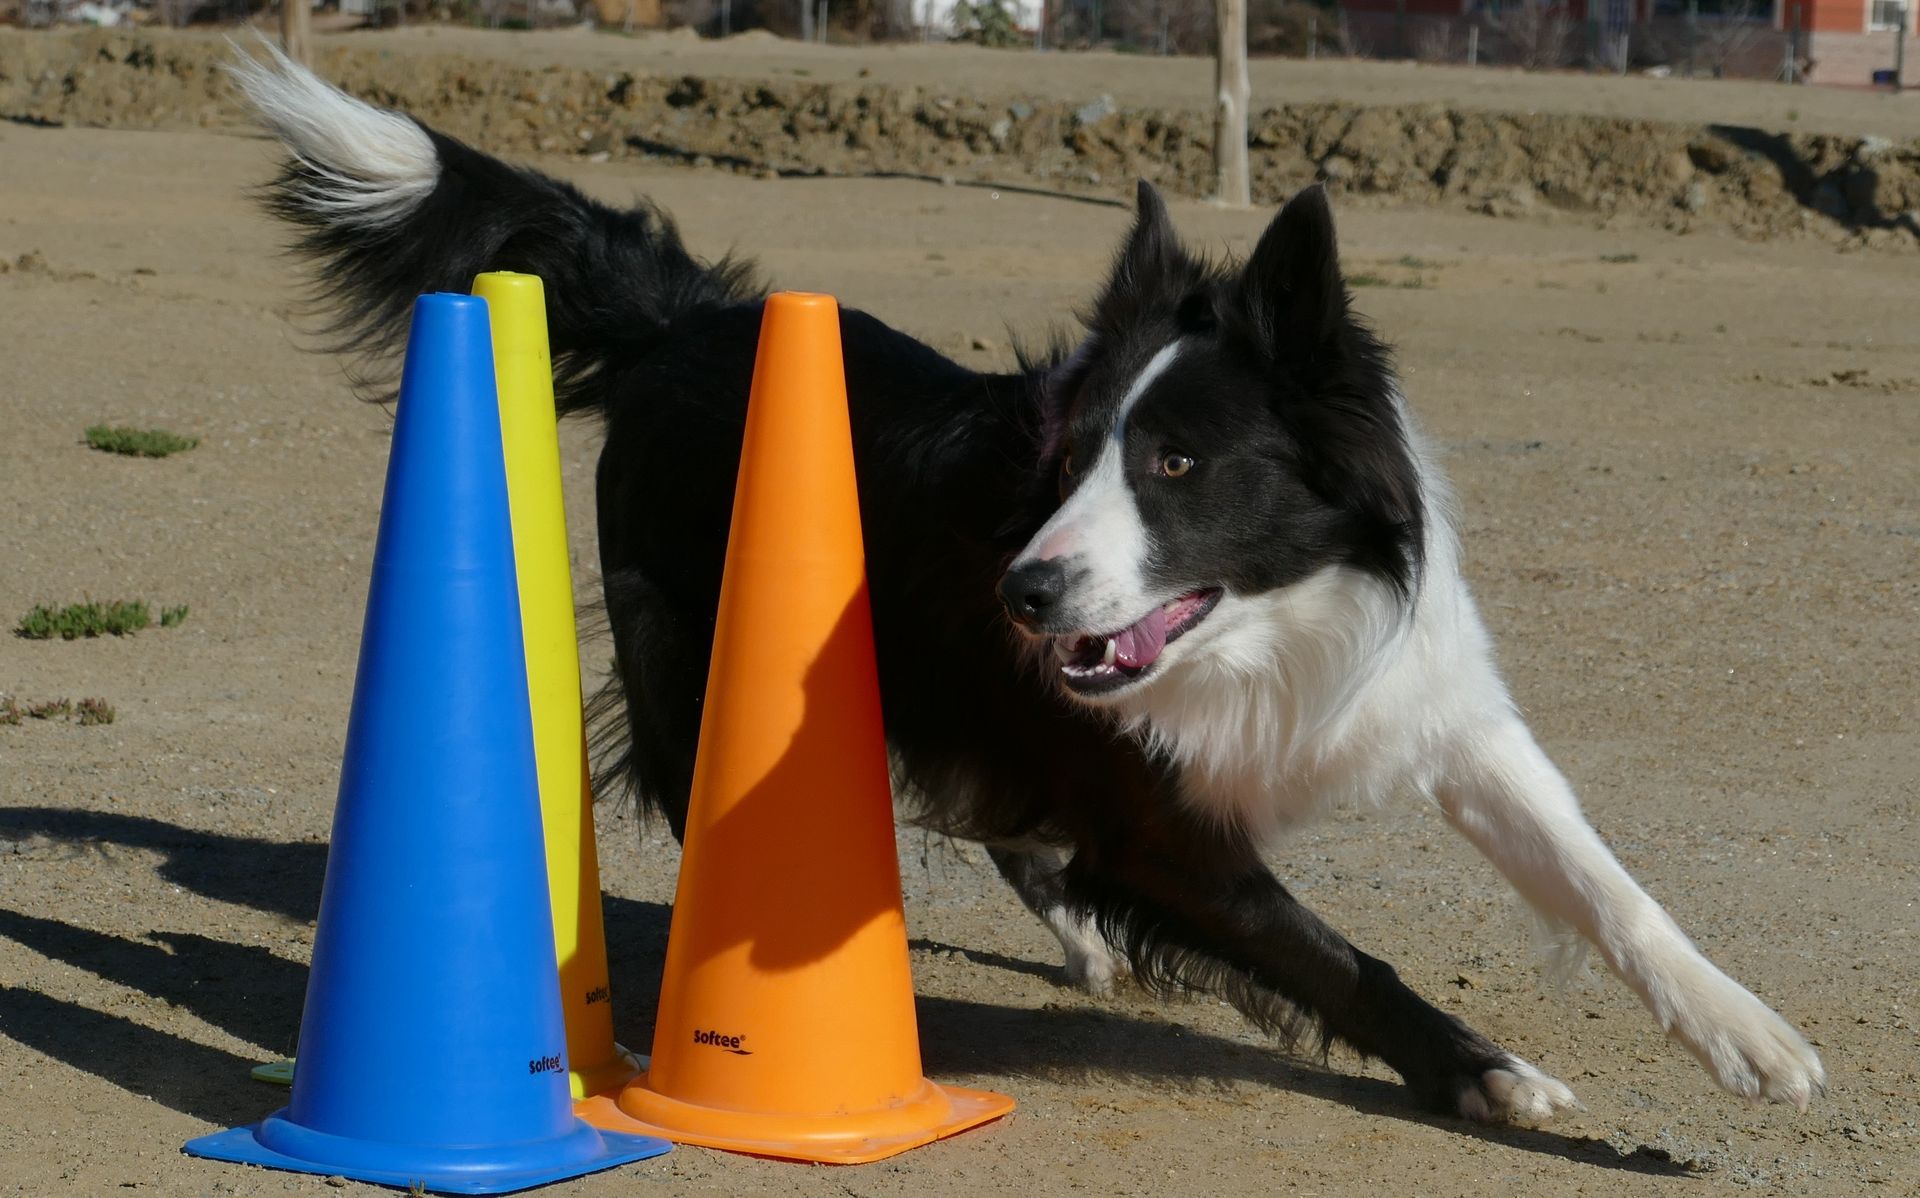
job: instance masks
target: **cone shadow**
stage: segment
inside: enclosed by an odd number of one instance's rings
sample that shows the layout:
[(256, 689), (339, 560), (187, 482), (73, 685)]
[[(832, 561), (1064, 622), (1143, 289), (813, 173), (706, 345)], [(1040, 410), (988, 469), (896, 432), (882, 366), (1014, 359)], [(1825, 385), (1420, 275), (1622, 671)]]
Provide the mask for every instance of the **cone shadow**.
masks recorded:
[(0, 808), (0, 836), (14, 841), (40, 836), (82, 846), (114, 845), (165, 854), (158, 872), (162, 879), (202, 896), (310, 924), (316, 917), (327, 852), (324, 843), (278, 842), (188, 828), (146, 817), (43, 806)]
[(16, 986), (0, 985), (0, 1033), (34, 1050), (127, 1091), (146, 1096), (178, 1112), (209, 1123), (226, 1124), (251, 1115), (258, 1103), (258, 1088), (246, 1079), (247, 1062), (235, 1055), (123, 1018)]
[(42, 955), (89, 971), (105, 979), (156, 997), (266, 1051), (292, 1051), (307, 974), (305, 966), (279, 957), (260, 947), (238, 945), (191, 933), (153, 932), (151, 937), (164, 943), (163, 947), (0, 908), (0, 934)]

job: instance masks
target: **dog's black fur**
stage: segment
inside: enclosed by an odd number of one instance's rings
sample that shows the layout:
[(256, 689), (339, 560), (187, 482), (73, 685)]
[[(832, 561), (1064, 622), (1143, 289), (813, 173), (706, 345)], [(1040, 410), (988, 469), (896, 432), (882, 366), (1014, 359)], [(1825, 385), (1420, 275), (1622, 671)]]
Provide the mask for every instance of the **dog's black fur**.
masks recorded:
[[(1092, 913), (1142, 983), (1220, 993), (1263, 1029), (1342, 1043), (1396, 1068), (1423, 1103), (1449, 1112), (1507, 1053), (1421, 998), (1296, 901), (1262, 864), (1250, 835), (1205, 819), (1179, 802), (1175, 769), (1063, 695), (1011, 633), (996, 590), (1010, 562), (1060, 502), (1062, 460), (1081, 427), (1100, 427), (1121, 383), (1176, 330), (1206, 344), (1214, 393), (1260, 405), (1258, 471), (1222, 482), (1215, 518), (1196, 526), (1190, 551), (1245, 572), (1220, 581), (1259, 591), (1340, 561), (1375, 574), (1407, 596), (1421, 567), (1421, 492), (1381, 345), (1349, 312), (1324, 195), (1303, 192), (1274, 221), (1244, 268), (1199, 262), (1178, 245), (1159, 197), (1143, 183), (1136, 224), (1088, 318), (1089, 338), (1076, 353), (1059, 348), (1008, 374), (976, 374), (861, 311), (842, 311), (843, 342), (885, 714), (899, 797), (928, 827), (993, 844), (995, 861), (1037, 912), (1058, 904)], [(503, 164), (434, 132), (441, 170), (436, 188), (395, 224), (345, 224), (307, 202), (314, 173), (296, 160), (264, 194), (269, 209), (302, 229), (296, 248), (322, 267), (321, 295), (339, 343), (390, 361), (420, 292), (463, 291), (481, 270), (523, 270), (545, 280), (560, 410), (598, 415), (607, 432), (598, 470), (599, 544), (618, 677), (601, 710), (619, 712), (608, 774), (683, 832), (763, 290), (744, 264), (694, 260), (665, 216), (647, 205), (616, 212), (547, 177)]]

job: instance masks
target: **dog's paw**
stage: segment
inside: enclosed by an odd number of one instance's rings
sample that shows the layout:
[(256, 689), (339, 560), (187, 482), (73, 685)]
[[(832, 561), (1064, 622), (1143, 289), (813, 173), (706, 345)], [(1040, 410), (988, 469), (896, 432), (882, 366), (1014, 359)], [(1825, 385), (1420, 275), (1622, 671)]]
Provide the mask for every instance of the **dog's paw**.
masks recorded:
[(1813, 1097), (1825, 1091), (1826, 1075), (1818, 1054), (1795, 1029), (1752, 994), (1709, 965), (1710, 972), (1688, 988), (1683, 999), (1675, 1003), (1668, 1033), (1686, 1048), (1727, 1091), (1755, 1103), (1770, 1101), (1786, 1103), (1805, 1113)]
[(1111, 993), (1117, 981), (1127, 974), (1126, 960), (1109, 945), (1092, 920), (1077, 915), (1063, 907), (1055, 907), (1044, 913), (1043, 918), (1059, 940), (1065, 956), (1065, 981), (1072, 987), (1094, 996), (1104, 996)]
[(1580, 1103), (1567, 1085), (1518, 1057), (1509, 1056), (1468, 1081), (1458, 1095), (1457, 1110), (1462, 1117), (1484, 1123), (1514, 1123), (1532, 1125), (1547, 1122), (1566, 1110), (1580, 1108)]
[(1066, 946), (1065, 976), (1069, 985), (1092, 996), (1106, 996), (1111, 994), (1117, 982), (1124, 978), (1127, 972), (1125, 962), (1103, 942), (1094, 945), (1070, 944)]

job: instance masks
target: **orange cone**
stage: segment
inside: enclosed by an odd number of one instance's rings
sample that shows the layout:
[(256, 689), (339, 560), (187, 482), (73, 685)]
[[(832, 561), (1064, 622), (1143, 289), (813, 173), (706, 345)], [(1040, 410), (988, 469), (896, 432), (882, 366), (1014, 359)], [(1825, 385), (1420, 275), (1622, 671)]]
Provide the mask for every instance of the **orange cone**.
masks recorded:
[(580, 1112), (605, 1127), (766, 1156), (849, 1164), (880, 1159), (996, 1118), (1014, 1106), (1005, 1096), (936, 1085), (922, 1077), (841, 357), (837, 303), (829, 296), (783, 292), (766, 302), (739, 473), (683, 855), (649, 1071), (620, 1092), (617, 1104), (589, 1099)]

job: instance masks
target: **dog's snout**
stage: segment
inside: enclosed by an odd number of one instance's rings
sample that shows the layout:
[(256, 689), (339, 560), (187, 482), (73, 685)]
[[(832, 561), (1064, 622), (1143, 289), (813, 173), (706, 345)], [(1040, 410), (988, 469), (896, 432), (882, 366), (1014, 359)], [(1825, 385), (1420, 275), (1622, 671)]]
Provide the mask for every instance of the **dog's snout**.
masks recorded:
[(1011, 618), (1019, 624), (1031, 624), (1047, 619), (1058, 606), (1066, 591), (1066, 572), (1058, 559), (1044, 559), (1017, 564), (1005, 574), (999, 588), (1003, 602)]

